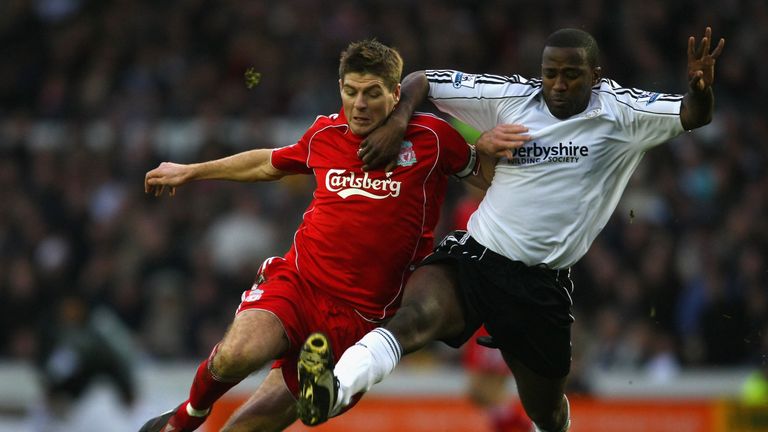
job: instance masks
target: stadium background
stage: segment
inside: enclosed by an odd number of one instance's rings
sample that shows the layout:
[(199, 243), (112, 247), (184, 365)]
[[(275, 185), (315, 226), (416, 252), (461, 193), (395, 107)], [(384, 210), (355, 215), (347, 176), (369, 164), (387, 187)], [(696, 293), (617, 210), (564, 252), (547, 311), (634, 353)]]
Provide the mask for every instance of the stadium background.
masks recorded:
[[(650, 151), (634, 176), (617, 211), (588, 254), (573, 270), (576, 287), (575, 363), (570, 393), (600, 400), (608, 395), (652, 402), (673, 394), (676, 401), (701, 401), (721, 418), (750, 419), (767, 427), (765, 398), (750, 415), (734, 414), (730, 402), (747, 396), (741, 384), (755, 371), (757, 394), (768, 375), (768, 192), (767, 159), (768, 67), (763, 54), (768, 43), (768, 4), (763, 0), (676, 1), (649, 0), (529, 1), (288, 1), (8, 0), (0, 2), (0, 390), (0, 428), (32, 431), (43, 407), (44, 383), (55, 383), (77, 367), (72, 354), (105, 332), (117, 346), (117, 358), (135, 378), (133, 417), (150, 415), (181, 400), (192, 374), (193, 362), (204, 357), (223, 332), (262, 259), (286, 251), (313, 184), (301, 177), (265, 186), (206, 182), (182, 187), (173, 199), (144, 196), (143, 174), (163, 160), (186, 162), (211, 159), (250, 148), (291, 144), (316, 116), (338, 111), (337, 56), (349, 41), (373, 36), (402, 50), (407, 72), (428, 67), (537, 76), (542, 42), (553, 29), (572, 25), (593, 32), (601, 46), (603, 74), (626, 86), (673, 92), (685, 90), (686, 39), (709, 26), (728, 42), (716, 70), (716, 112), (713, 124)], [(442, 391), (445, 379), (461, 381), (456, 352), (437, 345), (407, 360), (401, 369), (435, 381), (435, 393), (461, 398), (461, 385)], [(401, 380), (388, 394), (406, 396), (418, 393), (418, 381)], [(465, 192), (459, 183), (452, 184), (445, 212), (449, 216)], [(249, 66), (262, 73), (261, 85), (248, 91), (242, 75)], [(93, 395), (87, 392), (72, 410), (88, 411)], [(712, 382), (704, 389), (679, 384), (692, 376), (694, 382)], [(104, 430), (87, 420), (73, 430)], [(177, 373), (166, 389), (155, 383)], [(444, 233), (451, 223), (446, 216), (439, 229)], [(168, 395), (162, 404), (149, 393)], [(100, 407), (118, 403), (108, 396)]]

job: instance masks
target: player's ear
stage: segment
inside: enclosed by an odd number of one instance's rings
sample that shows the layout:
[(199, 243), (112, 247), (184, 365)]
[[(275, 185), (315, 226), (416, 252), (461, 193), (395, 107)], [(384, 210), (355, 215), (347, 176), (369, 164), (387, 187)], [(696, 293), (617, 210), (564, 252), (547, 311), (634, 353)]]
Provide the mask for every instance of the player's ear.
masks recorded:
[(339, 87), (340, 93), (343, 89), (343, 79), (339, 79)]
[(398, 103), (401, 96), (401, 84), (399, 83), (397, 83), (394, 89), (393, 94), (394, 99), (395, 103)]
[(600, 80), (602, 77), (602, 72), (600, 67), (598, 66), (597, 66), (592, 69), (592, 84), (593, 86), (597, 84)]

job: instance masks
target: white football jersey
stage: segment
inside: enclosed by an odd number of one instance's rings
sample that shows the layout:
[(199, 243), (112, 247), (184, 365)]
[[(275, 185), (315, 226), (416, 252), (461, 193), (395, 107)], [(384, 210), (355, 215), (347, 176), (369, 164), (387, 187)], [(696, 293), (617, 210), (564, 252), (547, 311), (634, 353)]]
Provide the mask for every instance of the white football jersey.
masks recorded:
[(497, 163), (492, 183), (478, 209), (469, 219), (468, 230), (477, 241), (495, 252), (528, 265), (544, 264), (553, 269), (569, 268), (584, 255), (615, 209), (622, 193), (645, 151), (684, 132), (679, 115), (683, 95), (657, 93), (622, 87), (612, 80), (603, 79), (593, 88), (589, 104), (583, 112), (563, 120), (553, 117), (544, 102), (541, 79), (527, 79), (519, 76), (475, 75), (449, 70), (427, 70), (430, 100), (441, 110), (482, 131), (487, 131), (499, 124), (514, 123), (525, 125), (533, 139), (515, 151), (512, 159), (503, 158)]

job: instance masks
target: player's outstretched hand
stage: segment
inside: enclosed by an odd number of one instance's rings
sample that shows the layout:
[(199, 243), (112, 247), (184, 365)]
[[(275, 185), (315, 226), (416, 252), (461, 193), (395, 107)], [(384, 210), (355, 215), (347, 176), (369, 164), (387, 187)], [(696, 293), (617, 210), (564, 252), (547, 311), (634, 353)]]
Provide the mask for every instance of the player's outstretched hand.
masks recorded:
[(163, 162), (156, 168), (146, 173), (144, 183), (145, 193), (152, 193), (156, 196), (162, 196), (167, 186), (168, 188), (169, 197), (175, 195), (176, 187), (186, 183), (189, 175), (189, 169), (187, 165), (179, 164), (168, 162)]
[(722, 37), (716, 47), (710, 52), (712, 40), (712, 31), (711, 27), (706, 27), (704, 36), (697, 46), (695, 36), (689, 37), (687, 53), (688, 59), (688, 69), (689, 85), (692, 92), (700, 92), (710, 88), (714, 80), (714, 68), (716, 60), (720, 55), (723, 49), (725, 41)]
[(483, 132), (476, 142), (476, 146), (477, 150), (489, 156), (498, 158), (505, 157), (509, 159), (513, 159), (513, 150), (522, 146), (533, 137), (527, 133), (529, 129), (524, 126), (519, 124), (500, 124), (489, 131)]

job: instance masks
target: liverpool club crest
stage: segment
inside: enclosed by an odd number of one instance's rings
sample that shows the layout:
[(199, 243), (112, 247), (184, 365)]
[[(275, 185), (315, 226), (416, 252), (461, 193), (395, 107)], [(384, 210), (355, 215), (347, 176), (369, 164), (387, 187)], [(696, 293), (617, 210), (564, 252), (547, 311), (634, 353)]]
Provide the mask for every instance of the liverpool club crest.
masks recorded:
[(414, 165), (417, 161), (415, 152), (413, 148), (413, 144), (409, 141), (403, 141), (401, 144), (400, 152), (398, 156), (398, 160), (397, 165), (404, 167)]

